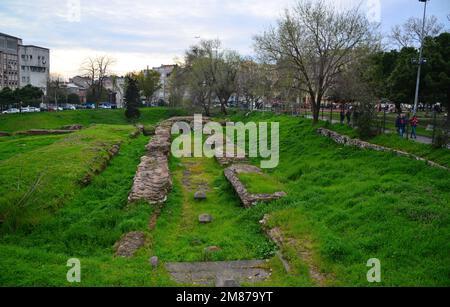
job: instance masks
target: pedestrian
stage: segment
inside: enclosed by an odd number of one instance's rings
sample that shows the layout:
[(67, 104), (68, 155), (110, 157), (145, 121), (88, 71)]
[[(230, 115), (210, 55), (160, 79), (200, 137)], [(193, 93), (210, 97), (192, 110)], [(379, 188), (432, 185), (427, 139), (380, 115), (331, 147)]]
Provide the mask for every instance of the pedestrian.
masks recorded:
[(340, 121), (341, 125), (344, 124), (345, 118), (345, 113), (343, 108), (341, 108), (340, 115)]
[(398, 116), (396, 122), (396, 126), (398, 130), (399, 136), (403, 138), (406, 128), (407, 122), (404, 115), (402, 114)]
[(416, 115), (413, 115), (409, 122), (411, 127), (411, 138), (417, 139), (417, 133), (416, 135), (417, 126), (419, 122), (419, 121)]
[(351, 113), (351, 109), (348, 109), (346, 113), (347, 123), (347, 125), (350, 125), (352, 112)]

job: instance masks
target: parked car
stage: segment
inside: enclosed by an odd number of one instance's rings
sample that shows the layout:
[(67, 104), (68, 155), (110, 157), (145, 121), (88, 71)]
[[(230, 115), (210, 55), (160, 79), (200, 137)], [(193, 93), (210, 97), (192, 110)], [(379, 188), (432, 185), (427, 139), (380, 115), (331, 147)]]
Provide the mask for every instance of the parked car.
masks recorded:
[(76, 110), (75, 106), (68, 104), (67, 104), (63, 106), (63, 109), (66, 110)]
[(4, 114), (11, 114), (20, 113), (20, 110), (16, 108), (11, 108), (2, 112)]
[(112, 109), (112, 108), (111, 104), (107, 103), (103, 103), (105, 104), (100, 104), (99, 107), (101, 109)]
[(93, 103), (85, 103), (84, 105), (86, 109), (95, 109), (95, 104)]

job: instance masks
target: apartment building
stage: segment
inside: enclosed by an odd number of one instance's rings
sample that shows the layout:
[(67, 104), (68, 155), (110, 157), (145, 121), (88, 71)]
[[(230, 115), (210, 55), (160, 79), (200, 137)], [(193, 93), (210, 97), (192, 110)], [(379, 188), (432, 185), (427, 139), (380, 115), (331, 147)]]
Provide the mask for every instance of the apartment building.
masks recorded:
[(47, 83), (49, 79), (49, 64), (50, 50), (46, 48), (30, 45), (19, 45), (19, 55), (20, 71), (19, 86), (23, 87), (29, 84), (33, 86), (37, 87), (41, 89), (46, 96), (47, 92)]
[(22, 43), (21, 39), (16, 37), (1, 33), (0, 34), (0, 90), (6, 87), (13, 89), (20, 87), (19, 80), (19, 60), (18, 53), (19, 47)]
[(39, 88), (46, 94), (47, 92), (47, 83), (49, 78), (50, 60), (50, 50), (46, 48), (30, 45), (23, 45), (22, 39), (6, 34), (0, 33), (0, 90), (6, 87), (13, 89), (21, 88), (29, 84)]
[(176, 67), (176, 65), (162, 65), (159, 67), (154, 67), (151, 69), (160, 73), (160, 77), (161, 89), (158, 90), (154, 95), (154, 99), (157, 103), (158, 102), (162, 101), (167, 104), (169, 103), (169, 78), (171, 74)]

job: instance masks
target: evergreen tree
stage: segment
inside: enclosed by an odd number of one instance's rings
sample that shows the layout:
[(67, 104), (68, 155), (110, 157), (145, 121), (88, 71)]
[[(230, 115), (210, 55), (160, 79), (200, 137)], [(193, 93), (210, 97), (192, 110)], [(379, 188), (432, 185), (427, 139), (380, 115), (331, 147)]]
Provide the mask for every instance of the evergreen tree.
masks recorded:
[(133, 76), (129, 75), (125, 78), (126, 86), (125, 98), (126, 108), (125, 115), (128, 119), (132, 120), (136, 120), (140, 117), (139, 104), (140, 97), (139, 93), (138, 82)]

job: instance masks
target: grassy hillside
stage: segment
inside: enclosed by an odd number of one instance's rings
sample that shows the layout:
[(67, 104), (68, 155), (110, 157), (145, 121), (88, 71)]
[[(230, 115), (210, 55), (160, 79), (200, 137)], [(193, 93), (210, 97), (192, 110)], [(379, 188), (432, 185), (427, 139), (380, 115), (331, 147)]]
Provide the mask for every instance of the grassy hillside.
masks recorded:
[[(368, 258), (379, 258), (382, 266), (382, 285), (450, 285), (450, 204), (450, 172), (430, 167), (421, 162), (391, 154), (340, 146), (328, 139), (317, 135), (309, 120), (282, 116), (278, 117), (264, 114), (255, 114), (245, 120), (260, 121), (280, 121), (280, 166), (269, 173), (287, 186), (288, 198), (268, 206), (263, 210), (271, 215), (269, 222), (272, 227), (279, 227), (286, 236), (294, 238), (300, 246), (303, 242), (312, 247), (316, 265), (332, 276), (335, 285), (357, 285), (368, 286), (366, 278)], [(236, 121), (245, 119), (236, 117)]]
[[(33, 129), (58, 129), (65, 125), (76, 124), (80, 124), (84, 126), (88, 126), (92, 124), (101, 124), (120, 125), (129, 124), (124, 115), (124, 110), (119, 109), (115, 110), (83, 110), (56, 112), (29, 113), (0, 115), (0, 131), (12, 132)], [(145, 123), (152, 123), (156, 122), (160, 119), (170, 117), (175, 115), (184, 114), (180, 109), (157, 108), (142, 108), (140, 122)]]
[[(372, 286), (366, 279), (368, 258), (378, 258), (381, 262), (382, 286), (450, 286), (450, 280), (450, 176), (449, 172), (428, 166), (424, 163), (392, 154), (341, 146), (324, 137), (317, 135), (309, 120), (268, 114), (253, 114), (247, 118), (235, 115), (234, 120), (280, 121), (280, 166), (260, 177), (242, 177), (252, 191), (261, 192), (274, 188), (286, 191), (289, 196), (275, 202), (244, 209), (223, 175), (221, 167), (212, 159), (171, 159), (174, 187), (157, 221), (152, 223), (155, 208), (144, 203), (127, 206), (127, 198), (136, 168), (148, 138), (129, 139), (132, 125), (99, 124), (74, 134), (65, 136), (9, 137), (0, 139), (0, 202), (1, 214), (8, 214), (0, 233), (0, 285), (43, 286), (47, 285), (70, 286), (66, 280), (68, 258), (80, 258), (82, 267), (82, 286), (174, 286), (163, 266), (153, 271), (148, 262), (149, 257), (157, 255), (162, 263), (170, 261), (226, 260), (268, 258), (272, 279), (261, 286), (317, 286), (308, 269), (312, 264), (325, 276), (327, 285)], [(125, 232), (143, 230), (147, 239), (145, 246), (131, 259), (114, 258), (114, 244)], [(259, 222), (265, 214), (269, 215), (269, 227), (278, 229), (287, 239), (283, 251), (291, 266), (291, 273), (285, 273), (281, 262), (273, 255), (275, 246), (264, 237)], [(91, 183), (84, 187), (78, 183), (85, 173), (94, 172), (108, 146), (122, 140), (121, 152), (112, 159), (106, 169), (92, 177)], [(200, 203), (193, 200), (193, 194), (200, 186), (206, 187), (208, 199)], [(43, 173), (45, 179), (31, 195), (23, 198), (30, 186)], [(204, 225), (198, 224), (198, 214), (207, 213), (213, 215), (213, 223)], [(203, 252), (206, 246), (219, 246), (219, 251), (210, 254)], [(162, 118), (148, 113), (146, 123), (151, 124)], [(303, 260), (305, 253), (310, 256), (308, 261)]]

